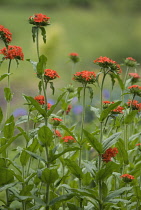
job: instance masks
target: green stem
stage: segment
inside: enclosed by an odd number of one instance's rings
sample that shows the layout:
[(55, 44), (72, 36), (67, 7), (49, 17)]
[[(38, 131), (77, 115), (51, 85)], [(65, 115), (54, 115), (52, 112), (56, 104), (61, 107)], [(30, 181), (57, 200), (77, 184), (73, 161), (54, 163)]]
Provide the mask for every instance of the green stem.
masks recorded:
[(37, 51), (38, 61), (40, 56), (39, 53), (39, 27), (37, 27), (36, 38), (36, 43)]
[[(10, 88), (10, 75), (11, 61), (12, 61), (10, 58), (8, 68), (8, 83), (7, 83), (9, 90)], [(6, 121), (9, 117), (10, 113), (10, 101), (7, 101), (6, 115)]]
[[(84, 123), (85, 117), (85, 105), (86, 91), (86, 84), (83, 84), (83, 99), (82, 103), (83, 105), (83, 109), (81, 122), (81, 126), (80, 141), (80, 146), (79, 161), (79, 166), (81, 169), (82, 155), (82, 148), (83, 134)], [(80, 177), (79, 182), (79, 187), (81, 190), (82, 186), (82, 181)], [(80, 199), (80, 208), (84, 207), (83, 206), (83, 199)]]
[[(45, 107), (46, 115), (48, 111), (47, 106), (48, 102), (47, 101), (47, 93), (46, 95), (47, 89), (47, 83), (48, 83), (47, 81), (45, 85), (44, 82), (44, 75), (42, 75), (42, 82), (43, 92), (45, 100)], [(44, 118), (45, 122), (46, 127), (48, 123), (48, 118), (46, 117)]]

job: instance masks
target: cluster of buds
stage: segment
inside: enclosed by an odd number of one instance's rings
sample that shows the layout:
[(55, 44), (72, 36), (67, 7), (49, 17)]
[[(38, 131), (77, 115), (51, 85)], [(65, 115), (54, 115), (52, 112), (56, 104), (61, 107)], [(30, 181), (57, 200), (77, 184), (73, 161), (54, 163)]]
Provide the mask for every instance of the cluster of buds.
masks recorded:
[(47, 16), (40, 13), (39, 14), (35, 14), (32, 16), (30, 16), (28, 20), (29, 20), (29, 23), (37, 26), (45, 26), (50, 24), (50, 20), (49, 22), (50, 18), (51, 17), (47, 17)]
[(4, 41), (2, 42), (4, 42), (6, 46), (12, 41), (12, 33), (6, 28), (2, 25), (0, 25), (0, 39)]
[[(43, 95), (39, 95), (33, 98), (41, 105), (44, 105), (45, 103), (45, 99)], [(50, 109), (52, 105), (49, 103), (47, 103), (47, 109), (49, 110)]]
[(74, 137), (70, 136), (66, 136), (62, 137), (63, 142), (66, 143), (75, 143), (76, 141)]
[(131, 83), (133, 84), (139, 81), (140, 77), (141, 76), (137, 73), (129, 73), (129, 75), (131, 79)]
[(130, 57), (127, 57), (124, 62), (125, 65), (129, 67), (133, 67), (137, 66), (138, 63), (137, 62), (134, 58)]
[(130, 100), (127, 102), (127, 106), (130, 107), (131, 107), (132, 110), (136, 110), (140, 111), (141, 109), (141, 103), (137, 103), (139, 102), (136, 100)]
[(91, 84), (95, 83), (96, 77), (96, 73), (94, 72), (89, 71), (85, 70), (84, 71), (78, 72), (75, 73), (73, 79), (74, 80), (79, 82), (83, 84)]
[(129, 92), (135, 95), (140, 96), (141, 96), (141, 86), (137, 85), (133, 85), (131, 86), (130, 86), (127, 88), (131, 91)]
[(72, 62), (75, 63), (79, 62), (79, 54), (74, 52), (73, 53), (69, 53), (69, 57)]
[[(120, 106), (118, 106), (118, 107), (112, 110), (111, 109), (111, 114), (123, 114), (124, 107)], [(105, 109), (109, 107), (109, 105), (114, 104), (114, 102), (107, 101), (103, 101), (103, 109)]]

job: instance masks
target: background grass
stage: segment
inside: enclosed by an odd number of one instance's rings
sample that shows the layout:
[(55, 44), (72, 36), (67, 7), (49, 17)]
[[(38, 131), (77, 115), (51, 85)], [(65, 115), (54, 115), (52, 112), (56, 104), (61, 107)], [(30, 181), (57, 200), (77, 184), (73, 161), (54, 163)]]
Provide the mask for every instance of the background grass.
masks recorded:
[[(140, 30), (141, 15), (138, 13), (132, 12), (129, 4), (125, 6), (124, 4), (117, 7), (116, 1), (109, 7), (101, 1), (101, 3), (91, 8), (83, 8), (71, 6), (72, 7), (59, 7), (55, 9), (40, 6), (40, 7), (16, 4), (12, 6), (4, 5), (0, 6), (1, 25), (3, 25), (11, 31), (13, 35), (12, 45), (21, 46), (25, 56), (25, 61), (21, 61), (19, 67), (17, 68), (13, 60), (12, 65), (11, 86), (14, 93), (13, 104), (13, 109), (23, 105), (22, 93), (33, 96), (33, 97), (38, 94), (38, 81), (31, 65), (26, 59), (29, 58), (32, 60), (37, 61), (36, 46), (32, 41), (31, 28), (33, 27), (28, 22), (28, 17), (36, 13), (43, 13), (50, 17), (51, 17), (51, 25), (46, 27), (47, 35), (47, 42), (45, 45), (40, 37), (40, 54), (45, 54), (48, 58), (47, 68), (51, 68), (57, 71), (61, 78), (54, 81), (56, 89), (56, 95), (60, 94), (60, 89), (67, 85), (71, 80), (71, 64), (68, 60), (68, 54), (71, 52), (76, 52), (80, 54), (80, 61), (77, 65), (76, 71), (88, 70), (99, 71), (98, 67), (94, 65), (93, 60), (100, 56), (107, 56), (121, 64), (125, 58), (130, 56), (135, 58), (140, 64), (141, 28)], [(0, 98), (1, 96), (0, 105), (5, 107), (5, 102), (3, 98), (3, 88), (6, 84), (6, 79), (1, 83)], [(8, 61), (5, 61), (0, 68), (1, 74), (5, 73), (7, 70)], [(0, 41), (0, 48), (4, 47), (2, 41)], [(108, 79), (106, 88), (108, 89), (109, 80)], [(51, 94), (49, 90), (49, 95), (54, 98)], [(138, 73), (140, 73), (140, 68), (138, 68)], [(127, 11), (129, 6), (130, 12)], [(123, 10), (123, 5), (125, 10)], [(96, 93), (98, 98), (98, 93)]]

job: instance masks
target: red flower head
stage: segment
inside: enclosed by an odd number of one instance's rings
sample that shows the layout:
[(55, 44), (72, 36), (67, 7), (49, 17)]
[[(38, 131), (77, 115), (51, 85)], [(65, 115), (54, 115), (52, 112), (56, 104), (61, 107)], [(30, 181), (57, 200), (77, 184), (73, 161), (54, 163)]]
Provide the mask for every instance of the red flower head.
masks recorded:
[(42, 105), (45, 104), (45, 100), (43, 95), (39, 95), (33, 98), (38, 102), (38, 103)]
[(69, 53), (69, 56), (71, 60), (75, 63), (79, 62), (79, 54), (77, 53)]
[(130, 100), (127, 102), (127, 106), (132, 108), (132, 110), (136, 110), (140, 111), (141, 109), (141, 103), (137, 103), (139, 102), (136, 100), (132, 100), (134, 101)]
[(6, 45), (10, 43), (12, 40), (12, 33), (6, 28), (3, 27), (5, 26), (0, 25), (0, 39), (3, 40)]
[(59, 130), (55, 130), (54, 133), (56, 137), (62, 137), (62, 136)]
[(66, 111), (66, 115), (68, 115), (72, 108), (71, 104), (70, 106), (69, 104)]
[(121, 111), (125, 108), (121, 106), (119, 106), (110, 112), (114, 113), (112, 114), (123, 114), (123, 111)]
[(103, 109), (109, 108), (108, 107), (109, 105), (114, 103), (115, 102), (106, 101), (101, 102), (103, 103)]
[(132, 84), (138, 82), (138, 81), (140, 77), (141, 76), (137, 73), (129, 73), (129, 77), (130, 76), (132, 80), (131, 79)]
[(94, 63), (98, 65), (103, 68), (109, 68), (110, 70), (110, 72), (116, 71), (117, 73), (121, 73), (122, 72), (121, 68), (119, 64), (116, 64), (118, 63), (109, 58), (105, 56), (105, 57), (100, 56), (100, 57), (95, 60), (94, 59)]
[(77, 141), (71, 136), (65, 136), (61, 139), (63, 139), (63, 142), (68, 143), (73, 143)]
[(137, 61), (133, 58), (131, 57), (127, 57), (124, 62), (126, 66), (131, 67), (135, 67), (137, 65)]
[(50, 123), (54, 126), (56, 127), (57, 126), (61, 123), (62, 119), (53, 117), (50, 119)]
[(29, 17), (29, 23), (37, 26), (45, 26), (50, 24), (50, 20), (49, 22), (50, 17), (47, 17), (47, 16), (40, 13), (38, 14), (34, 14), (34, 15)]
[(128, 88), (132, 94), (139, 96), (141, 96), (141, 86), (137, 85), (131, 85), (133, 86), (129, 86)]
[(73, 80), (86, 84), (93, 84), (95, 81), (96, 76), (95, 72), (92, 72), (85, 70), (81, 72), (76, 72), (76, 74), (74, 74)]
[(56, 79), (58, 77), (59, 79), (59, 76), (55, 70), (49, 69), (45, 69), (44, 72), (44, 76), (45, 80), (49, 81), (50, 80)]
[(136, 146), (141, 146), (141, 143), (137, 143)]
[(24, 55), (22, 51), (22, 48), (18, 46), (9, 45), (8, 48), (4, 47), (4, 48), (0, 50), (0, 54), (3, 54), (5, 59), (10, 59), (23, 60), (24, 59)]
[(50, 109), (52, 105), (49, 103), (48, 102), (47, 106), (48, 111)]
[(107, 162), (111, 161), (111, 158), (116, 156), (117, 152), (118, 154), (118, 150), (115, 146), (114, 148), (110, 148), (106, 150), (104, 154), (102, 154), (102, 160), (107, 163)]
[(127, 183), (131, 182), (134, 178), (135, 180), (134, 176), (133, 176), (129, 174), (124, 174), (119, 177), (123, 178), (123, 181)]

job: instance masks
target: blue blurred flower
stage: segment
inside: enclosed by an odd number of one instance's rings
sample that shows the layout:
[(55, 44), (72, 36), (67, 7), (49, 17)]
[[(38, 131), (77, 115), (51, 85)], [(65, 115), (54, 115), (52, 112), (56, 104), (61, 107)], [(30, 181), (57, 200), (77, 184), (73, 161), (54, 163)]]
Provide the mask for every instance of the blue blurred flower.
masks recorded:
[(103, 95), (105, 99), (109, 99), (110, 98), (110, 94), (109, 90), (105, 89), (104, 91), (103, 89)]
[(77, 106), (74, 106), (72, 110), (74, 114), (80, 114), (83, 110), (83, 106), (79, 105), (75, 105)]
[(27, 115), (27, 111), (23, 108), (18, 108), (12, 113), (14, 117), (19, 117), (20, 116)]

